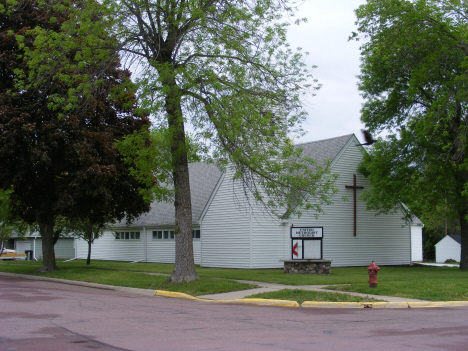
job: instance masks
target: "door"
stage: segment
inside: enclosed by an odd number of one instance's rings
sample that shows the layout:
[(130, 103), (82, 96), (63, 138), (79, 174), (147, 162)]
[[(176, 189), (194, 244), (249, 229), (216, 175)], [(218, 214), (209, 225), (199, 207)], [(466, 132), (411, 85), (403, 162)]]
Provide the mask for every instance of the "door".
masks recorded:
[(18, 254), (24, 254), (25, 252), (25, 250), (31, 250), (31, 242), (29, 241), (17, 241), (16, 244), (16, 250)]

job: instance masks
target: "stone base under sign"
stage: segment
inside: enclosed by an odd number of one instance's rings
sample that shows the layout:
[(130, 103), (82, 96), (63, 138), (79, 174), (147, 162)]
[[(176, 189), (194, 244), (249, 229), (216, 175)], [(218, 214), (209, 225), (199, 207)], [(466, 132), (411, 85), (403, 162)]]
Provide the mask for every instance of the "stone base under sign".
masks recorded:
[(284, 260), (284, 273), (301, 274), (331, 274), (331, 260)]

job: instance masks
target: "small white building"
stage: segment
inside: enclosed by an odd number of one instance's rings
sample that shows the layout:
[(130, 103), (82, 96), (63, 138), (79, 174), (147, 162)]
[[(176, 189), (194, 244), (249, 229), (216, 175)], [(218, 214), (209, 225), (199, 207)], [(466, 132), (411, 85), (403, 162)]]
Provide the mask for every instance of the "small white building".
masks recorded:
[[(13, 235), (10, 241), (10, 247), (15, 250), (19, 254), (24, 254), (28, 250), (32, 251), (35, 258), (42, 261), (43, 252), (42, 254), (42, 240), (38, 232), (34, 232), (27, 235), (23, 237)], [(70, 259), (75, 257), (75, 241), (73, 236), (61, 236), (58, 240), (54, 247), (55, 255), (56, 259)]]
[(460, 263), (461, 257), (461, 235), (447, 235), (441, 240), (435, 244), (436, 254), (436, 262), (440, 263), (444, 263), (447, 259), (452, 259)]
[[(323, 259), (332, 260), (332, 266), (367, 266), (373, 260), (379, 265), (405, 265), (422, 260), (422, 223), (415, 218), (413, 222), (406, 222), (402, 219), (404, 212), (376, 215), (375, 211), (367, 211), (365, 203), (359, 199), (360, 190), (371, 186), (363, 175), (357, 173), (357, 168), (365, 152), (357, 138), (352, 134), (345, 136), (298, 145), (303, 149), (303, 154), (320, 162), (331, 159), (331, 171), (339, 175), (336, 185), (339, 190), (333, 199), (333, 205), (325, 206), (324, 213), (315, 218), (314, 214), (304, 213), (300, 218), (296, 217), (285, 220), (278, 220), (266, 213), (261, 206), (248, 206), (235, 190), (240, 189), (238, 184), (234, 183), (230, 172), (222, 173), (213, 164), (197, 163), (189, 165), (192, 197), (195, 263), (205, 267), (244, 268), (282, 268), (284, 260), (291, 260), (293, 249), (291, 227), (321, 228), (322, 235), (320, 249)], [(173, 229), (175, 220), (173, 203), (153, 203), (150, 211), (133, 222), (131, 226), (119, 225), (112, 231), (107, 231), (102, 238), (96, 240), (92, 248), (92, 259), (173, 263), (175, 255), (175, 250)], [(82, 240), (76, 240), (77, 258), (85, 259), (87, 255), (87, 243)], [(354, 206), (354, 192), (356, 192), (356, 206)]]

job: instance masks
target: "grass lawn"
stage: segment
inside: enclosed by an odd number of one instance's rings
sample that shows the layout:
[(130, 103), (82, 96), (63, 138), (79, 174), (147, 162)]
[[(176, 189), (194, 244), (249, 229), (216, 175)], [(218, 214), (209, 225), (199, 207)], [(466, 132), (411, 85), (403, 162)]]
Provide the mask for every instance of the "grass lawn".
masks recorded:
[(346, 294), (323, 292), (310, 291), (297, 289), (285, 289), (283, 290), (256, 294), (248, 296), (247, 298), (256, 298), (269, 299), (288, 300), (295, 301), (301, 304), (305, 301), (334, 302), (379, 302), (384, 300), (379, 300), (367, 297), (351, 296), (353, 295)]
[[(43, 262), (24, 261), (0, 262), (0, 271), (23, 274), (35, 275), (54, 278), (80, 281), (119, 286), (136, 288), (182, 292), (193, 296), (249, 289), (255, 287), (255, 285), (240, 283), (232, 280), (207, 277), (188, 283), (167, 283), (168, 276), (160, 275), (151, 275), (146, 273), (171, 273), (172, 271), (168, 265), (152, 264), (147, 264), (148, 267), (138, 267), (133, 264), (121, 262), (99, 261), (92, 261), (91, 266), (86, 266), (85, 261), (57, 262), (57, 266), (61, 269), (53, 272), (41, 273), (36, 272), (41, 266)], [(139, 266), (145, 266), (141, 262)], [(156, 267), (149, 267), (153, 265)]]
[(359, 292), (365, 294), (386, 295), (436, 301), (468, 300), (468, 271), (463, 271), (450, 267), (381, 267), (378, 277), (378, 288), (369, 288), (367, 271), (366, 267), (333, 268), (330, 276), (320, 275), (284, 274), (282, 269), (249, 270), (233, 269), (218, 269), (197, 267), (197, 272), (201, 279), (195, 282), (178, 284), (168, 284), (166, 276), (155, 276), (142, 273), (153, 273), (170, 274), (174, 269), (174, 264), (136, 263), (105, 261), (92, 261), (90, 266), (86, 266), (84, 259), (66, 262), (58, 261), (57, 266), (62, 269), (51, 273), (34, 273), (41, 266), (41, 262), (27, 261), (8, 261), (0, 262), (0, 271), (25, 274), (34, 274), (65, 279), (79, 280), (114, 285), (163, 290), (178, 291), (196, 296), (205, 294), (232, 291), (250, 288), (254, 286), (231, 281), (234, 280), (247, 280), (296, 285), (322, 285), (349, 284), (340, 286), (331, 286), (330, 289)]
[(326, 287), (330, 289), (344, 291), (351, 291), (366, 294), (371, 294), (393, 296), (411, 298), (434, 301), (464, 301), (468, 300), (468, 271), (462, 271), (456, 268), (450, 267), (381, 267), (378, 277), (378, 288), (370, 288), (366, 282), (356, 283), (349, 285)]

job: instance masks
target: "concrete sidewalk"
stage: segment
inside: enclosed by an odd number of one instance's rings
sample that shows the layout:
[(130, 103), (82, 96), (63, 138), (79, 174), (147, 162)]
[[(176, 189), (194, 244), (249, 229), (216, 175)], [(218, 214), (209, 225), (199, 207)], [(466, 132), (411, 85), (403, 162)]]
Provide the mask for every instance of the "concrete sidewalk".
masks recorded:
[(276, 291), (287, 289), (293, 290), (295, 289), (315, 291), (346, 294), (368, 298), (372, 298), (389, 302), (427, 302), (426, 300), (422, 300), (378, 295), (368, 294), (364, 294), (353, 292), (341, 291), (324, 289), (325, 286), (330, 286), (330, 284), (326, 285), (289, 285), (243, 280), (236, 280), (237, 282), (246, 283), (259, 286), (256, 288), (217, 294), (213, 294), (198, 296), (196, 297), (203, 299), (222, 301), (223, 300), (232, 300), (241, 299), (254, 294)]

